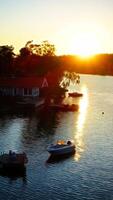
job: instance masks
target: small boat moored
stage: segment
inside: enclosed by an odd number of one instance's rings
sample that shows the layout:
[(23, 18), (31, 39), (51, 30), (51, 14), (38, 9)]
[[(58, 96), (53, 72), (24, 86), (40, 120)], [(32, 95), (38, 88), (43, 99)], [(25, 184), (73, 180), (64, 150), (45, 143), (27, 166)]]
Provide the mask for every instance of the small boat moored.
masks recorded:
[(71, 92), (73, 93), (68, 93), (69, 97), (82, 97), (84, 95), (82, 93), (76, 92)]
[(24, 166), (28, 161), (28, 159), (26, 153), (22, 152), (24, 153), (17, 153), (10, 150), (9, 153), (1, 153), (0, 158), (0, 169), (14, 169), (14, 170), (24, 167)]
[(75, 146), (71, 141), (67, 141), (67, 143), (66, 143), (63, 141), (59, 141), (55, 144), (51, 144), (47, 149), (47, 150), (51, 155), (55, 156), (59, 156), (71, 154), (74, 154), (75, 152), (76, 147)]

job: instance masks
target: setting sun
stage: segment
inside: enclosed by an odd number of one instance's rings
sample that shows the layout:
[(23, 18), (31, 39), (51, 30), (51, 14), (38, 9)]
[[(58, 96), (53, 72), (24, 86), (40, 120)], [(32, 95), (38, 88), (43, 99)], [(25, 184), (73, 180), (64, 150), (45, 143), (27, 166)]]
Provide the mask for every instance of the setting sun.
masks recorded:
[(72, 53), (70, 54), (75, 54), (80, 56), (83, 57), (88, 57), (95, 54), (99, 52), (100, 47), (99, 46), (98, 38), (96, 37), (97, 36), (91, 33), (89, 33), (85, 32), (87, 33), (82, 33), (78, 35), (76, 35), (76, 37), (72, 39), (72, 40), (69, 51)]
[[(103, 43), (105, 40), (105, 38), (109, 38), (109, 35), (104, 27), (99, 24), (96, 23), (91, 21), (92, 20), (89, 20), (83, 24), (80, 23), (76, 25), (78, 26), (73, 26), (73, 24), (70, 25), (70, 24), (64, 27), (62, 27), (55, 36), (56, 40), (55, 39), (55, 44), (57, 44), (58, 54), (74, 55), (78, 55), (82, 57), (87, 57), (100, 53), (105, 52), (105, 47), (104, 49)], [(63, 48), (60, 48), (61, 47)]]

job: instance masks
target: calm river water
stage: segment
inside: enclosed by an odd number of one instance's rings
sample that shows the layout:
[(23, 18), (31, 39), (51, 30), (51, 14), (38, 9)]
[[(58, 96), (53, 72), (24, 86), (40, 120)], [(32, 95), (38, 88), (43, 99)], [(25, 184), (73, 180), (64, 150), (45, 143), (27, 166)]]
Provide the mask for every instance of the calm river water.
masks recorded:
[[(78, 103), (80, 107), (79, 112), (69, 112), (65, 113), (61, 112), (54, 113), (45, 111), (41, 113), (31, 113), (25, 115), (21, 113), (15, 114), (11, 114), (5, 113), (0, 115), (0, 151), (7, 151), (10, 149), (20, 151), (24, 151), (27, 153), (29, 161), (26, 167), (26, 173), (22, 176), (11, 177), (0, 174), (0, 199), (3, 200), (59, 200), (69, 200), (73, 199), (80, 200), (113, 200), (113, 77), (103, 76), (81, 75), (81, 82), (79, 86), (71, 86), (71, 91), (75, 89), (83, 92), (84, 96), (76, 99), (69, 97), (65, 98), (65, 102), (74, 103)], [(56, 162), (48, 162), (49, 155), (46, 149), (48, 145), (59, 139), (63, 139), (65, 140), (70, 139), (74, 141), (77, 147), (75, 155)]]

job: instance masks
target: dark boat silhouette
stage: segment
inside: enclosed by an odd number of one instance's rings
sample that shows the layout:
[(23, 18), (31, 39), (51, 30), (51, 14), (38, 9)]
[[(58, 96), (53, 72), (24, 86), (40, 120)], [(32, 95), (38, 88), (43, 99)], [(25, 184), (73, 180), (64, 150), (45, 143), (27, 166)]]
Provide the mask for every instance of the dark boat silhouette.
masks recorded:
[(70, 93), (68, 93), (68, 96), (71, 97), (82, 97), (84, 95), (82, 93), (74, 92)]
[(9, 153), (4, 153), (2, 154), (1, 152), (0, 159), (0, 169), (7, 170), (5, 171), (9, 170), (8, 171), (12, 170), (16, 171), (24, 167), (24, 166), (28, 161), (27, 155), (23, 152), (24, 153), (16, 153), (10, 150)]

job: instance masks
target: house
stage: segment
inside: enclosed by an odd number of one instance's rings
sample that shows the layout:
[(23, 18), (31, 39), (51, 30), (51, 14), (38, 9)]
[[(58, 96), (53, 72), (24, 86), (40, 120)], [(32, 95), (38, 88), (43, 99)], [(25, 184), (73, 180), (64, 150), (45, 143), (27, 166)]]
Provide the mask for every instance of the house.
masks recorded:
[(1, 76), (0, 81), (0, 97), (39, 97), (40, 95), (41, 90), (42, 90), (48, 87), (49, 85), (47, 79), (48, 78), (42, 77), (44, 78), (36, 77), (24, 77), (8, 78), (2, 78)]

